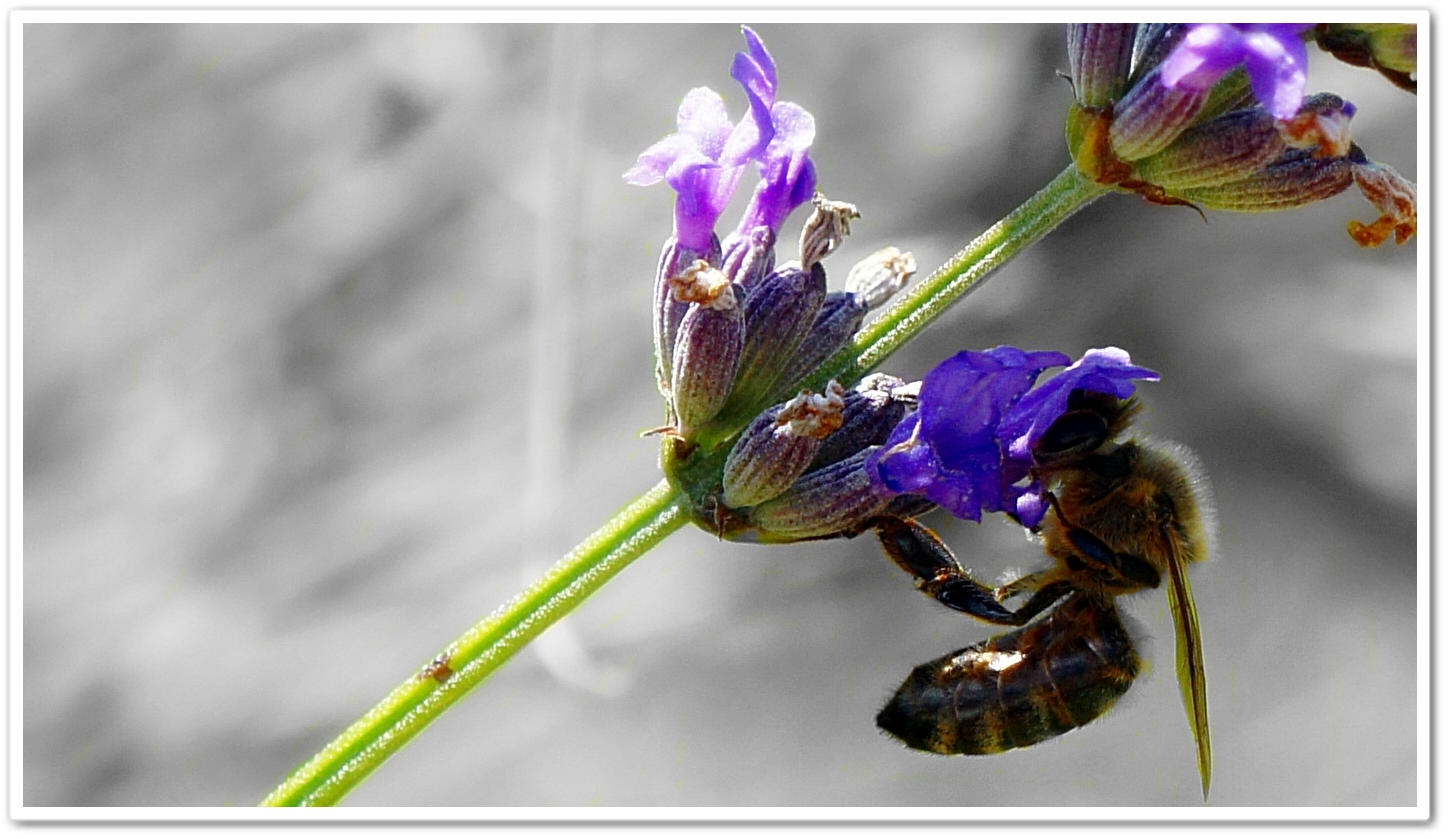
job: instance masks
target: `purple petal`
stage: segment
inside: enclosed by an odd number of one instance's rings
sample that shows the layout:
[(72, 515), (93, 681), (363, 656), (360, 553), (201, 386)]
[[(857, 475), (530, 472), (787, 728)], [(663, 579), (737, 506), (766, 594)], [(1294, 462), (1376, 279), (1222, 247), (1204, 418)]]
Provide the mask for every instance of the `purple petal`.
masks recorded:
[(718, 160), (734, 127), (729, 118), (723, 99), (714, 91), (706, 87), (692, 89), (683, 100), (677, 114), (678, 133), (692, 138), (701, 153), (713, 160)]
[(1032, 470), (1031, 448), (1043, 432), (1065, 411), (1071, 390), (1080, 388), (1127, 398), (1135, 392), (1135, 380), (1157, 380), (1155, 372), (1133, 365), (1127, 353), (1117, 348), (1093, 349), (1043, 385), (1034, 384), (1045, 368), (1068, 364), (1070, 357), (1053, 351), (1031, 352), (1005, 346), (982, 352), (965, 351), (943, 361), (921, 381), (918, 409), (896, 426), (886, 444), (868, 459), (867, 470), (876, 486), (886, 493), (922, 495), (960, 517), (978, 520), (982, 512), (1014, 513), (1027, 527), (1039, 524), (1048, 507), (1040, 480), (1026, 481)]
[(914, 413), (904, 418), (896, 427), (885, 445), (870, 455), (866, 467), (875, 481), (890, 492), (898, 494), (916, 493), (924, 491), (935, 479), (939, 471), (939, 465), (929, 445), (915, 445), (911, 441), (918, 426), (919, 415)]
[(1066, 411), (1068, 399), (1072, 390), (1081, 389), (1111, 394), (1118, 398), (1129, 398), (1135, 391), (1134, 380), (1156, 381), (1160, 378), (1156, 372), (1132, 364), (1128, 353), (1115, 347), (1087, 350), (1080, 360), (1024, 396), (1002, 420), (998, 432), (1009, 457), (1029, 463), (1032, 449), (1050, 425)]
[(747, 27), (743, 27), (749, 53), (737, 53), (731, 67), (731, 75), (744, 89), (750, 104), (750, 112), (734, 129), (719, 158), (725, 165), (742, 165), (760, 156), (774, 138), (776, 130), (771, 115), (775, 102), (777, 81), (774, 62), (757, 35)]
[(1284, 121), (1291, 118), (1299, 111), (1306, 88), (1307, 46), (1294, 32), (1286, 39), (1281, 39), (1269, 32), (1254, 32), (1246, 36), (1249, 46), (1245, 59), (1245, 64), (1256, 98), (1277, 118)]
[(762, 225), (777, 233), (788, 215), (813, 196), (816, 184), (815, 168), (807, 153), (815, 135), (815, 123), (812, 115), (792, 102), (782, 102), (775, 105), (771, 115), (775, 130), (774, 138), (759, 159), (762, 181), (751, 200), (737, 229), (743, 235)]
[(761, 77), (767, 84), (770, 92), (769, 100), (773, 105), (774, 97), (774, 92), (777, 86), (777, 76), (775, 62), (758, 35), (749, 26), (741, 26), (742, 34), (746, 40), (748, 55), (758, 69)]
[(1244, 65), (1257, 98), (1280, 120), (1294, 116), (1301, 104), (1306, 84), (1306, 46), (1300, 35), (1314, 24), (1237, 24), (1205, 23), (1190, 25), (1187, 34), (1161, 65), (1161, 83), (1170, 90), (1179, 86), (1195, 90), (1206, 90), (1240, 64)]
[(1067, 364), (1069, 357), (1057, 352), (1027, 352), (1011, 347), (1000, 347), (984, 352), (965, 351), (945, 360), (926, 376), (921, 385), (918, 411), (899, 424), (887, 444), (867, 464), (875, 481), (889, 491), (920, 493), (959, 517), (979, 520), (982, 511), (1002, 511), (1020, 492), (1011, 486), (1026, 476), (1026, 466), (1005, 461), (998, 429), (1003, 413), (1019, 401), (1045, 368)]
[(723, 101), (718, 94), (708, 88), (702, 87), (691, 90), (684, 98), (677, 113), (677, 132), (660, 140), (641, 153), (635, 166), (623, 175), (627, 183), (635, 185), (650, 185), (665, 177), (666, 173), (681, 160), (691, 164), (717, 161), (721, 150), (732, 129)]
[(625, 181), (632, 185), (646, 186), (657, 182), (663, 178), (674, 162), (682, 156), (691, 153), (698, 153), (692, 140), (680, 134), (672, 134), (655, 143), (639, 155), (636, 165), (624, 174)]
[(1238, 31), (1228, 24), (1193, 24), (1180, 43), (1161, 64), (1161, 80), (1164, 86), (1170, 89), (1180, 85), (1196, 90), (1206, 90), (1242, 60)]

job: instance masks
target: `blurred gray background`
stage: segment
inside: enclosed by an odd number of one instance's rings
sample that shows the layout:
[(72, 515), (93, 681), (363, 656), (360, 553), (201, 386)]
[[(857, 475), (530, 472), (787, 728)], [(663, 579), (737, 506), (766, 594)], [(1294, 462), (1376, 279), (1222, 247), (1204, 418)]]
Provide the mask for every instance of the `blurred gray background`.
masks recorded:
[[(655, 440), (638, 437), (663, 419), (651, 372), (650, 291), (659, 246), (670, 231), (672, 192), (622, 183), (638, 152), (672, 130), (678, 100), (694, 85), (717, 89), (738, 119), (746, 101), (726, 70), (743, 43), (735, 24), (697, 25), (25, 25), (24, 33), (24, 805), (250, 805), (476, 620), (497, 607), (658, 478)], [(1193, 579), (1206, 645), (1216, 763), (1213, 805), (1413, 805), (1416, 791), (1416, 247), (1359, 250), (1343, 226), (1376, 213), (1353, 191), (1307, 210), (1261, 216), (1208, 215), (1113, 195), (1085, 209), (891, 360), (889, 371), (915, 378), (955, 350), (1008, 344), (1071, 352), (1117, 344), (1164, 377), (1146, 388), (1142, 430), (1196, 448), (1217, 487), (1220, 551)], [(1166, 597), (1155, 591), (1129, 600), (1154, 665), (1109, 718), (1039, 747), (985, 758), (945, 758), (908, 751), (874, 729), (873, 715), (914, 665), (986, 637), (992, 629), (925, 600), (869, 539), (774, 548), (733, 545), (692, 529), (671, 537), (448, 714), (350, 796), (352, 805), (1199, 805), (1195, 759), (1174, 676)], [(827, 264), (837, 285), (853, 262), (887, 243), (915, 251), (924, 275), (1063, 169), (1066, 55), (1060, 25), (759, 25), (780, 67), (781, 95), (815, 114), (821, 189), (862, 209), (851, 239)], [(1310, 90), (1334, 90), (1359, 105), (1354, 135), (1371, 156), (1416, 179), (1415, 97), (1313, 50)], [(1007, 523), (957, 523), (931, 518), (969, 566), (991, 581), (1044, 559)]]

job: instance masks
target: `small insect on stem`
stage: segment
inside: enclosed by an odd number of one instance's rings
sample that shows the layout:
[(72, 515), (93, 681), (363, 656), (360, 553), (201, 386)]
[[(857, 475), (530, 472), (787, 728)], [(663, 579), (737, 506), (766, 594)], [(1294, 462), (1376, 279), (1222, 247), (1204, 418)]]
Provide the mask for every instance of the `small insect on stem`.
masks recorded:
[(451, 652), (446, 651), (440, 654), (420, 671), (418, 677), (421, 682), (431, 678), (440, 684), (446, 682), (454, 673), (450, 666)]

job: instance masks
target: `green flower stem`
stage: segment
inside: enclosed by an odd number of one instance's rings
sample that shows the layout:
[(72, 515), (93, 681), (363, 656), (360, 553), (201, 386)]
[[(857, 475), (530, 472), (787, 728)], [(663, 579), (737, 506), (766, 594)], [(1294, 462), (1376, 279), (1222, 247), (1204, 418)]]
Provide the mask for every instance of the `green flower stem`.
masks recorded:
[(844, 383), (857, 381), (887, 359), (990, 274), (1047, 234), (1088, 203), (1112, 190), (1089, 180), (1073, 165), (1069, 167), (1014, 211), (989, 228), (860, 331), (852, 345), (825, 362), (809, 380), (818, 388), (834, 378)]
[[(539, 582), (469, 630), (431, 664), (412, 676), (262, 801), (267, 806), (333, 805), (441, 713), (507, 661), (535, 637), (593, 593), (627, 565), (689, 520), (687, 498), (663, 481), (608, 522), (549, 571)], [(976, 239), (863, 330), (852, 345), (822, 365), (810, 380), (818, 389), (832, 378), (853, 382), (884, 361), (988, 275), (1108, 189), (1090, 182), (1071, 166), (1028, 201)]]
[[(663, 481), (615, 516), (546, 573), (537, 583), (470, 629), (428, 666), (410, 677), (263, 800), (262, 806), (327, 806), (335, 803), (457, 700), (489, 676), (538, 635), (586, 599), (638, 557), (687, 522), (682, 496)], [(450, 675), (435, 666), (445, 658)]]

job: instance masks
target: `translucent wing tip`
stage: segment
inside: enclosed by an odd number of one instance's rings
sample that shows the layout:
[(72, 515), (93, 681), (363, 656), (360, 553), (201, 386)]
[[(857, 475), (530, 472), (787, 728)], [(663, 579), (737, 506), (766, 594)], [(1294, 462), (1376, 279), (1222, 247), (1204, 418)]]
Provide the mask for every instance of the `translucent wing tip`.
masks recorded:
[(1211, 781), (1212, 761), (1206, 694), (1206, 679), (1198, 617), (1184, 562), (1174, 553), (1169, 562), (1169, 603), (1174, 619), (1177, 643), (1177, 674), (1185, 708), (1197, 748), (1204, 801), (1207, 800)]

